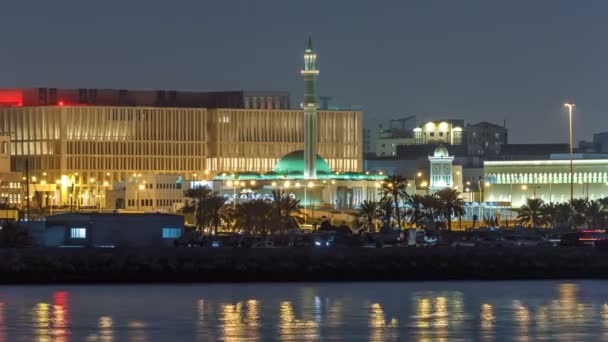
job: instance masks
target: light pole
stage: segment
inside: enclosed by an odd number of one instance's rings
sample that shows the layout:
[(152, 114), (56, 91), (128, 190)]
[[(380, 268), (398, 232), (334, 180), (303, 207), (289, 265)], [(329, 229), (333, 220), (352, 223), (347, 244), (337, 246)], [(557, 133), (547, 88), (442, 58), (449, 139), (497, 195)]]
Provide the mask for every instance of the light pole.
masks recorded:
[(570, 194), (571, 202), (573, 199), (573, 138), (572, 119), (572, 115), (573, 109), (576, 105), (573, 103), (565, 103), (564, 106), (568, 108), (569, 116), (569, 141), (570, 163)]

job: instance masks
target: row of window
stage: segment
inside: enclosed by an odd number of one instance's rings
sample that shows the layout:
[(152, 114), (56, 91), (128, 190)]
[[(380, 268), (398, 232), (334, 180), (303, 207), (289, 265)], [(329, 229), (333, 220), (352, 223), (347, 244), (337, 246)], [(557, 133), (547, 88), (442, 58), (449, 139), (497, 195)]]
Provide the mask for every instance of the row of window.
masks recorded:
[(146, 207), (150, 207), (154, 206), (154, 202), (155, 203), (157, 207), (165, 207), (172, 206), (177, 203), (181, 203), (184, 201), (181, 199), (158, 199), (155, 201), (151, 199), (141, 199), (137, 200), (133, 199), (128, 199), (126, 204), (130, 207), (136, 207), (139, 200), (139, 206)]
[(205, 143), (197, 142), (144, 142), (126, 141), (69, 141), (67, 144), (67, 154), (104, 155), (162, 155), (199, 156), (206, 155), (207, 151)]
[(157, 183), (156, 185), (156, 189), (182, 189), (182, 183)]
[[(517, 184), (521, 183), (524, 184), (529, 183), (536, 184), (559, 183), (570, 183), (570, 172), (564, 172), (562, 173), (537, 173), (497, 174), (486, 174), (485, 178), (491, 183), (502, 184)], [(608, 182), (608, 172), (575, 172), (573, 175), (573, 183), (604, 183)]]
[(201, 170), (205, 169), (204, 164), (207, 158), (201, 157), (190, 157), (188, 158), (177, 155), (175, 156), (150, 156), (144, 157), (130, 156), (107, 157), (103, 156), (69, 156), (67, 162), (67, 169), (72, 170), (168, 170), (172, 171), (187, 170)]
[[(182, 232), (181, 228), (162, 228), (162, 238), (167, 239), (172, 239), (179, 238)], [(87, 239), (87, 228), (75, 227), (70, 229), (70, 239)]]

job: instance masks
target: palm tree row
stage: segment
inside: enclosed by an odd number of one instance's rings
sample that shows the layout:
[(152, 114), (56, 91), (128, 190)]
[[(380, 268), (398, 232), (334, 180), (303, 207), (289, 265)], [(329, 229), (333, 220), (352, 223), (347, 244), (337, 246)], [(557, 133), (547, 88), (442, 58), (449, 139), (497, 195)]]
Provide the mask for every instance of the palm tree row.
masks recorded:
[(299, 200), (292, 199), (281, 191), (273, 191), (273, 201), (260, 199), (242, 202), (235, 206), (226, 204), (226, 199), (208, 188), (201, 187), (187, 190), (185, 196), (191, 199), (190, 203), (184, 207), (183, 212), (192, 216), (198, 230), (202, 231), (209, 227), (212, 234), (216, 233), (219, 226), (223, 226), (225, 230), (239, 230), (252, 233), (263, 234), (285, 231), (298, 227), (303, 217)]
[(591, 200), (584, 198), (574, 199), (569, 202), (563, 203), (546, 203), (541, 199), (527, 199), (526, 203), (518, 211), (518, 222), (524, 226), (531, 227), (579, 227), (585, 225), (590, 228), (595, 229), (605, 229), (608, 222), (608, 197), (596, 200)]
[[(427, 195), (409, 194), (406, 192), (407, 184), (406, 180), (400, 178), (394, 179), (384, 182), (379, 192), (381, 197), (379, 201), (364, 201), (361, 205), (357, 215), (365, 219), (368, 230), (373, 230), (373, 220), (380, 218), (385, 222), (395, 221), (398, 227), (403, 227), (402, 222), (408, 222), (410, 226), (421, 227), (427, 229), (434, 229), (442, 226), (445, 222), (445, 227), (450, 231), (452, 227), (452, 218), (464, 215), (464, 203), (458, 191), (450, 188), (443, 189), (431, 195)], [(400, 210), (400, 203), (404, 203), (404, 208)]]

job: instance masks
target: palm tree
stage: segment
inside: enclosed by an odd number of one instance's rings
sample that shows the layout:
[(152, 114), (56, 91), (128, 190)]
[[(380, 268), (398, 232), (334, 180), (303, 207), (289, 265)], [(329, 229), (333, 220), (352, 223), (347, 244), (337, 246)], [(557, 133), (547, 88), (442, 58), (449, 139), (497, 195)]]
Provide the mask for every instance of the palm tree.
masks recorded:
[(368, 231), (372, 232), (373, 224), (373, 219), (377, 216), (378, 212), (379, 203), (375, 201), (371, 201), (365, 200), (360, 206), (357, 216), (366, 218)]
[(435, 194), (425, 195), (422, 198), (422, 206), (424, 210), (426, 226), (433, 229), (437, 227), (436, 226), (437, 218), (439, 217), (441, 205), (438, 200)]
[(519, 210), (517, 218), (520, 224), (530, 227), (538, 227), (543, 225), (547, 222), (548, 216), (544, 215), (543, 206), (544, 202), (540, 199), (536, 199), (528, 198), (525, 203)]
[(273, 199), (271, 206), (272, 213), (271, 218), (275, 223), (274, 228), (278, 231), (293, 229), (298, 228), (303, 222), (304, 217), (301, 209), (300, 200), (294, 199), (286, 195), (281, 191), (272, 191)]
[(426, 217), (423, 211), (424, 196), (415, 194), (408, 197), (407, 202), (412, 208), (410, 215), (410, 224), (414, 224), (418, 227), (421, 227)]
[(208, 223), (213, 229), (211, 234), (216, 234), (218, 227), (222, 221), (222, 209), (227, 199), (217, 194), (215, 194), (203, 201), (205, 209), (208, 214)]
[(400, 176), (392, 176), (387, 182), (383, 183), (380, 189), (381, 194), (383, 198), (392, 198), (394, 205), (394, 211), (399, 227), (401, 227), (401, 218), (399, 206), (400, 200), (407, 197), (407, 193), (406, 191), (408, 183), (407, 183), (406, 179)]
[(393, 202), (392, 198), (388, 197), (382, 197), (380, 200), (379, 204), (379, 208), (382, 213), (383, 217), (383, 221), (386, 222), (390, 221), (393, 215)]
[(251, 233), (260, 233), (265, 234), (268, 230), (268, 225), (270, 221), (269, 217), (271, 212), (271, 204), (263, 200), (259, 199), (257, 200), (247, 201), (238, 204), (235, 211), (235, 225), (244, 230)]
[(193, 200), (182, 209), (185, 214), (193, 214), (194, 216), (196, 226), (199, 230), (203, 228), (208, 222), (208, 214), (206, 208), (204, 204), (214, 193), (210, 188), (204, 187), (198, 187), (186, 190), (184, 196), (190, 198)]
[(444, 189), (440, 190), (435, 193), (436, 198), (439, 205), (439, 211), (446, 220), (448, 230), (451, 231), (452, 216), (460, 216), (464, 214), (464, 202), (460, 197), (460, 193), (456, 190), (449, 188)]
[(571, 224), (576, 228), (586, 223), (587, 220), (586, 217), (587, 208), (589, 207), (589, 203), (588, 199), (584, 198), (578, 198), (572, 199), (569, 203), (572, 209)]
[(551, 202), (546, 204), (542, 208), (543, 214), (546, 218), (547, 222), (551, 223), (552, 227), (563, 227), (568, 225), (570, 221), (570, 217), (572, 216), (572, 209), (568, 203), (555, 203)]
[(585, 216), (587, 223), (590, 228), (597, 229), (604, 228), (606, 224), (606, 220), (607, 216), (606, 208), (598, 201), (590, 201), (585, 212)]

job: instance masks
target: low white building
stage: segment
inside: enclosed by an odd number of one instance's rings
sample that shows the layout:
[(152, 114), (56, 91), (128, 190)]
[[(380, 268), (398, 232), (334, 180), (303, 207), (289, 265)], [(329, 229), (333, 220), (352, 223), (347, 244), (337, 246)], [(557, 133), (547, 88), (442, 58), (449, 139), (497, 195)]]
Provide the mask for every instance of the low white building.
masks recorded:
[(131, 211), (158, 212), (173, 213), (179, 211), (189, 201), (185, 196), (185, 191), (192, 188), (202, 186), (208, 186), (211, 184), (204, 180), (184, 180), (182, 176), (178, 175), (133, 174), (124, 184), (124, 209)]

